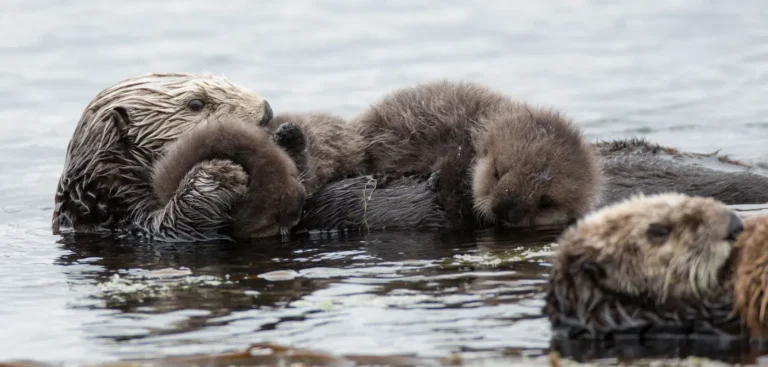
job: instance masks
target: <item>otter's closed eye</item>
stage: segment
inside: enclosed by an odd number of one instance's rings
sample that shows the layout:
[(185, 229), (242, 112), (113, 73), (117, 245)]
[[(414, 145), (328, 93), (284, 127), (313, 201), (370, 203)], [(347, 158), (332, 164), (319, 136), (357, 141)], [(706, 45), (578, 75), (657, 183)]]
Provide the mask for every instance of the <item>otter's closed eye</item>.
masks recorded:
[(665, 243), (671, 233), (671, 228), (666, 225), (658, 223), (654, 223), (649, 226), (647, 232), (647, 236), (650, 242), (659, 245)]
[(198, 99), (194, 99), (189, 101), (187, 106), (190, 111), (195, 112), (199, 112), (204, 108), (205, 104), (202, 100)]
[(540, 199), (539, 206), (540, 209), (550, 209), (555, 207), (556, 205), (555, 201), (550, 197), (546, 195), (542, 195)]

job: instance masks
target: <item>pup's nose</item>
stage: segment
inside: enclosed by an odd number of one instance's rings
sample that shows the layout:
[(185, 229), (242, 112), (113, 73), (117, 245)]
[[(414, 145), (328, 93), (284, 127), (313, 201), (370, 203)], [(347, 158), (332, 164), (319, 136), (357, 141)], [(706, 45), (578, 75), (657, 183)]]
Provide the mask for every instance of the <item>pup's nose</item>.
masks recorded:
[(732, 240), (736, 240), (737, 235), (743, 231), (743, 222), (735, 213), (731, 212), (730, 215), (730, 221), (728, 231), (728, 239)]
[(513, 201), (506, 200), (501, 202), (494, 206), (492, 210), (497, 219), (512, 225), (516, 225), (520, 223), (526, 216), (526, 212), (518, 203)]

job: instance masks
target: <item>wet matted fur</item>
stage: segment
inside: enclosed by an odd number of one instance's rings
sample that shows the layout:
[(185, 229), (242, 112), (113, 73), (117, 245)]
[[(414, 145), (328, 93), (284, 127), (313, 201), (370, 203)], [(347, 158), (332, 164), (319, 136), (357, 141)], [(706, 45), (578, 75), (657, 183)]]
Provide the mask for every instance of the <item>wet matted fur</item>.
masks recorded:
[(720, 155), (683, 152), (676, 149), (661, 146), (643, 139), (626, 139), (600, 142), (594, 144), (602, 156), (606, 183), (602, 197), (603, 203), (611, 203), (636, 193), (650, 194), (673, 191), (691, 195), (713, 197), (729, 205), (768, 203), (768, 177), (755, 173), (755, 167)]
[(605, 339), (626, 337), (635, 338), (651, 338), (666, 334), (728, 334), (737, 338), (741, 333), (737, 319), (731, 313), (731, 290), (728, 283), (732, 273), (733, 243), (742, 229), (742, 221), (722, 203), (710, 198), (696, 197), (673, 193), (632, 197), (589, 214), (565, 231), (559, 240), (546, 290), (545, 312), (559, 337)]
[(171, 233), (174, 228), (164, 228), (168, 223), (165, 208), (158, 206), (150, 184), (150, 172), (153, 164), (165, 151), (166, 147), (182, 134), (197, 125), (227, 117), (233, 117), (257, 125), (272, 118), (272, 112), (268, 102), (261, 96), (249, 90), (231, 83), (222, 77), (184, 73), (154, 73), (124, 80), (100, 92), (86, 107), (68, 145), (63, 170), (57, 186), (52, 222), (52, 232), (107, 232), (131, 230), (148, 235), (158, 232)]

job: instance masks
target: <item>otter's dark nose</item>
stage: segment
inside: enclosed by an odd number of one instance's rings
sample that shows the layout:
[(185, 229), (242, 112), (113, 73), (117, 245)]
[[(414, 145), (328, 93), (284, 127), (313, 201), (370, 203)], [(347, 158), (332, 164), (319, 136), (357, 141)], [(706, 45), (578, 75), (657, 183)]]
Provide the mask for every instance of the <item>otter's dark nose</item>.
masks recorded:
[(265, 126), (269, 124), (272, 121), (273, 117), (273, 111), (268, 101), (264, 100), (264, 115), (259, 123), (260, 126)]
[(492, 210), (495, 216), (500, 220), (507, 223), (512, 224), (519, 224), (524, 219), (526, 215), (525, 211), (516, 203), (512, 202), (505, 202), (495, 205)]
[(731, 212), (730, 215), (730, 219), (728, 231), (728, 239), (732, 240), (736, 240), (737, 235), (743, 231), (743, 222), (735, 213)]

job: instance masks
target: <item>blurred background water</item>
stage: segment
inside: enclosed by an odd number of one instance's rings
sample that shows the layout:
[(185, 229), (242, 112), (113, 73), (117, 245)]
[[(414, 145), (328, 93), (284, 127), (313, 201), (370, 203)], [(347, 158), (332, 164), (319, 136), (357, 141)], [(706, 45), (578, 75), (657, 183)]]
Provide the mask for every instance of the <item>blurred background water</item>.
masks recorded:
[[(0, 359), (31, 358), (49, 361), (95, 361), (217, 351), (266, 340), (342, 353), (414, 353), (437, 356), (450, 352), (537, 350), (549, 347), (549, 325), (537, 315), (542, 302), (534, 287), (541, 284), (547, 264), (528, 260), (461, 267), (461, 256), (505, 255), (526, 240), (493, 238), (447, 239), (420, 234), (385, 234), (254, 246), (177, 248), (60, 238), (49, 234), (54, 187), (62, 168), (66, 145), (84, 106), (101, 90), (123, 79), (156, 70), (218, 73), (265, 96), (276, 111), (322, 110), (350, 117), (395, 88), (437, 78), (473, 79), (522, 99), (559, 108), (575, 119), (591, 140), (643, 136), (665, 145), (698, 152), (720, 151), (748, 162), (768, 159), (768, 102), (768, 2), (745, 0), (734, 3), (694, 0), (627, 2), (589, 0), (567, 1), (344, 0), (326, 1), (102, 1), (4, 0), (0, 5), (0, 331)], [(120, 284), (111, 276), (126, 277), (168, 267), (187, 267), (200, 286), (180, 280), (138, 300), (102, 292)], [(292, 280), (267, 280), (257, 275), (274, 270), (296, 270)]]

